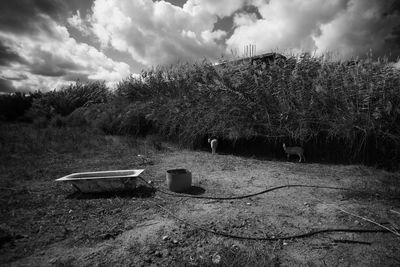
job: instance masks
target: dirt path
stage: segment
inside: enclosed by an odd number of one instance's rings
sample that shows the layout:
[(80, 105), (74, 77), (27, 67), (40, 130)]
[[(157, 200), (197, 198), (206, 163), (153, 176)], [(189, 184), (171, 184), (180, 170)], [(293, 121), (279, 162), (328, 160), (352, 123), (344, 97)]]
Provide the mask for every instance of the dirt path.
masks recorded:
[[(350, 188), (365, 191), (369, 193), (358, 193), (341, 190), (305, 188), (288, 188), (249, 198), (231, 201), (211, 201), (194, 199), (186, 200), (184, 205), (179, 205), (176, 215), (189, 221), (217, 230), (243, 236), (270, 236), (287, 235), (305, 232), (315, 229), (338, 228), (375, 228), (372, 224), (341, 212), (338, 208), (356, 213), (386, 225), (399, 226), (400, 218), (390, 210), (399, 210), (399, 201), (389, 199), (399, 195), (399, 177), (392, 174), (360, 166), (333, 166), (317, 164), (300, 164), (289, 162), (277, 162), (248, 159), (227, 155), (212, 156), (202, 152), (180, 151), (161, 158), (154, 175), (162, 182), (163, 173), (157, 171), (171, 168), (182, 167), (189, 169), (193, 172), (194, 184), (205, 189), (205, 195), (216, 196), (242, 195), (260, 191), (270, 187), (288, 184), (302, 184)], [(308, 238), (272, 243), (272, 256), (284, 265), (317, 263), (317, 265), (335, 265), (343, 263), (364, 266), (391, 262), (396, 263), (395, 255), (399, 254), (398, 246), (400, 239), (390, 234), (365, 233), (361, 234), (347, 233), (336, 233), (315, 236)], [(344, 239), (371, 242), (371, 245), (332, 243), (336, 239)], [(218, 236), (216, 244), (230, 244), (234, 241)]]
[[(338, 228), (354, 228), (377, 229), (372, 224), (342, 212), (338, 208), (364, 216), (387, 226), (400, 227), (400, 215), (390, 210), (400, 211), (400, 186), (400, 175), (361, 166), (345, 166), (266, 161), (226, 155), (214, 155), (202, 151), (173, 150), (151, 155), (152, 163), (144, 166), (146, 170), (142, 178), (153, 181), (155, 186), (165, 190), (165, 170), (173, 168), (187, 168), (193, 172), (193, 185), (204, 190), (203, 196), (234, 196), (257, 192), (273, 186), (292, 184), (303, 184), (349, 188), (363, 190), (369, 193), (358, 193), (341, 190), (306, 188), (287, 188), (240, 200), (216, 201), (168, 196), (159, 192), (139, 191), (129, 195), (78, 197), (71, 195), (74, 191), (66, 185), (54, 185), (54, 173), (46, 172), (42, 179), (25, 181), (28, 192), (18, 192), (2, 199), (2, 211), (7, 210), (8, 218), (2, 220), (1, 227), (19, 237), (12, 242), (4, 242), (1, 251), (1, 263), (9, 266), (34, 265), (41, 266), (56, 265), (92, 266), (97, 265), (143, 266), (210, 265), (216, 262), (223, 266), (309, 265), (394, 266), (400, 264), (400, 238), (388, 233), (337, 233), (321, 234), (306, 238), (276, 241), (245, 241), (218, 236), (194, 228), (165, 213), (157, 205), (164, 207), (180, 218), (208, 229), (244, 236), (279, 236), (307, 232), (313, 229)], [(133, 167), (134, 155), (121, 154), (125, 159), (118, 167)], [(365, 242), (365, 244), (340, 243), (334, 240), (353, 240)], [(92, 163), (98, 170), (106, 163), (97, 161)]]

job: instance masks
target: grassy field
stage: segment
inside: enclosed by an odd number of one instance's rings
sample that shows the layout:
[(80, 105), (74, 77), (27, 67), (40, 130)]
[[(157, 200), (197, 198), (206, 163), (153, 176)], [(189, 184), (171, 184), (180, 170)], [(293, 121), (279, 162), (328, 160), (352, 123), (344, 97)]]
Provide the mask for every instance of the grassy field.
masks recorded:
[[(1, 124), (0, 129), (0, 245), (0, 265), (11, 266), (128, 266), (188, 266), (286, 266), (299, 265), (322, 266), (398, 266), (400, 262), (399, 237), (390, 232), (364, 233), (339, 232), (319, 234), (307, 237), (273, 241), (257, 241), (224, 237), (200, 230), (195, 225), (218, 232), (249, 237), (276, 237), (308, 232), (317, 229), (337, 228), (356, 229), (383, 229), (348, 213), (354, 213), (389, 228), (400, 228), (400, 174), (357, 165), (327, 165), (310, 162), (303, 164), (292, 161), (284, 161), (284, 154), (275, 161), (221, 154), (212, 156), (209, 150), (185, 150), (152, 137), (146, 139), (106, 135), (90, 128), (39, 128), (26, 124)], [(237, 196), (261, 191), (279, 185), (300, 184), (339, 187), (361, 190), (360, 192), (313, 188), (287, 188), (244, 199), (223, 201), (188, 198), (163, 194), (140, 182), (136, 191), (117, 194), (79, 194), (69, 185), (56, 183), (54, 179), (74, 172), (144, 168), (143, 179), (154, 181), (154, 186), (165, 190), (165, 171), (172, 168), (187, 168), (193, 172), (193, 184), (203, 196)]]

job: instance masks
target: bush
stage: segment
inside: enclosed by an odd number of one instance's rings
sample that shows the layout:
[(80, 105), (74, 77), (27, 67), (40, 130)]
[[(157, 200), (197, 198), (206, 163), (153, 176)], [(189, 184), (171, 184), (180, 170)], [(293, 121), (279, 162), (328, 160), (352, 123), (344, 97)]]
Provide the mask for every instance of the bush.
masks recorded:
[(145, 140), (146, 145), (147, 145), (156, 150), (159, 151), (163, 150), (162, 142), (162, 138), (159, 136), (155, 134), (151, 134), (146, 136), (146, 142)]
[(118, 121), (116, 122), (118, 130), (118, 134), (140, 136), (144, 136), (152, 130), (151, 122), (146, 119), (147, 106), (139, 103), (134, 103), (129, 105), (128, 105), (122, 110), (118, 116)]
[(66, 116), (70, 114), (79, 107), (87, 107), (94, 104), (102, 103), (106, 103), (111, 96), (111, 94), (104, 82), (97, 81), (93, 82), (83, 83), (79, 82), (74, 83), (58, 91), (51, 91), (44, 94), (41, 97), (34, 99), (29, 113), (32, 118), (43, 116), (49, 118), (53, 117), (56, 113), (62, 116)]
[(36, 117), (33, 121), (33, 125), (37, 128), (46, 128), (49, 124), (49, 119), (45, 117), (41, 116), (40, 117)]
[(74, 127), (85, 127), (89, 125), (88, 118), (86, 118), (85, 113), (87, 109), (82, 107), (80, 108), (78, 108), (72, 112), (72, 113), (65, 117), (65, 122), (67, 126)]
[(59, 115), (55, 115), (50, 121), (49, 125), (52, 127), (56, 127), (58, 128), (63, 127), (67, 125), (66, 122), (66, 121), (65, 117), (63, 117)]
[[(35, 93), (25, 94), (20, 92), (16, 92), (16, 93), (0, 95), (0, 120), (7, 121), (15, 121), (22, 117), (26, 112), (31, 107), (33, 99), (40, 97), (40, 92)], [(21, 120), (26, 121), (26, 118)]]

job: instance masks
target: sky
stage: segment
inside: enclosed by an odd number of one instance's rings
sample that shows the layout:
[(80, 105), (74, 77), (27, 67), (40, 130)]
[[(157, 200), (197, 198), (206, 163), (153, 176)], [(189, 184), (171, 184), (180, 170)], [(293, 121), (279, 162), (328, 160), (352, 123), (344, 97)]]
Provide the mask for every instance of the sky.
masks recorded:
[(169, 65), (180, 62), (208, 60), (214, 62), (224, 57), (243, 56), (244, 46), (251, 44), (256, 46), (256, 54), (275, 52), (294, 54), (308, 52), (319, 55), (329, 52), (345, 59), (371, 54), (375, 57), (387, 57), (393, 61), (398, 61), (400, 56), (400, 0), (189, 0), (154, 1), (150, 0), (12, 0), (0, 2), (0, 93), (46, 91), (57, 89), (76, 81), (104, 80), (111, 87), (129, 76), (138, 74), (144, 69), (159, 65)]

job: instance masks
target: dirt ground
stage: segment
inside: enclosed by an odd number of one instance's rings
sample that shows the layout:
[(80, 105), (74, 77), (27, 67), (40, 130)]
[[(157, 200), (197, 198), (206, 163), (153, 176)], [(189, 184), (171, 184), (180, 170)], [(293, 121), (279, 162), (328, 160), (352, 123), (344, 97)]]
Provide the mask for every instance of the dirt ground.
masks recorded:
[[(211, 230), (248, 237), (276, 237), (308, 232), (312, 230), (332, 228), (383, 229), (373, 224), (344, 212), (340, 209), (368, 218), (386, 227), (400, 229), (400, 174), (362, 166), (328, 165), (290, 161), (273, 161), (218, 154), (213, 156), (210, 152), (184, 150), (165, 145), (162, 150), (155, 152), (143, 150), (144, 156), (138, 157), (138, 151), (126, 148), (125, 141), (115, 137), (105, 139), (108, 148), (103, 151), (93, 151), (81, 154), (26, 155), (24, 160), (11, 161), (13, 154), (8, 155), (10, 160), (0, 168), (2, 172), (0, 206), (1, 210), (0, 227), (0, 264), (6, 266), (205, 266), (213, 265), (234, 266), (400, 266), (400, 238), (391, 233), (356, 233), (342, 232), (324, 233), (302, 238), (273, 241), (243, 240), (220, 236), (197, 229), (194, 224)], [(293, 184), (302, 184), (350, 188), (364, 191), (363, 193), (343, 190), (312, 188), (285, 188), (245, 199), (221, 201), (187, 198), (162, 194), (140, 181), (138, 189), (133, 192), (114, 194), (79, 194), (68, 184), (56, 183), (55, 179), (73, 172), (120, 169), (144, 168), (143, 178), (154, 182), (155, 187), (165, 190), (165, 170), (176, 168), (186, 168), (192, 172), (195, 193), (204, 196), (237, 196), (261, 191), (274, 186)], [(174, 216), (166, 212), (160, 206), (170, 211)]]

